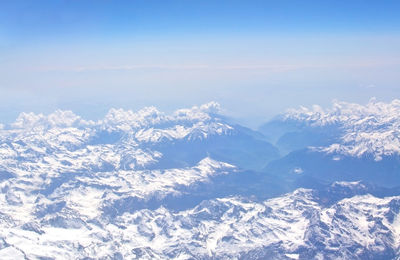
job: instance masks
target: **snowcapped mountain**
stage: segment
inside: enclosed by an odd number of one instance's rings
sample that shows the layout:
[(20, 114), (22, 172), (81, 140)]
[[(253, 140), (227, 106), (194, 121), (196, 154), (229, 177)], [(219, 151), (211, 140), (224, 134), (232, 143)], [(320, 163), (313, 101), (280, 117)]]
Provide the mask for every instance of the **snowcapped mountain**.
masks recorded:
[[(298, 110), (290, 110), (272, 123), (262, 126), (263, 131), (273, 128), (283, 129), (276, 145), (282, 151), (286, 151), (286, 156), (269, 164), (265, 170), (280, 175), (285, 175), (289, 178), (294, 178), (298, 180), (304, 178), (313, 178), (328, 182), (339, 180), (353, 181), (358, 180), (363, 180), (391, 187), (400, 185), (400, 180), (398, 176), (400, 161), (400, 100), (395, 100), (390, 103), (384, 103), (371, 100), (366, 106), (342, 102), (335, 102), (330, 110), (315, 106), (310, 109), (302, 107)], [(301, 173), (294, 177), (289, 175), (296, 172)]]
[(386, 104), (373, 101), (366, 106), (338, 102), (330, 111), (316, 108), (289, 112), (266, 126), (275, 137), (284, 157), (279, 157), (279, 150), (260, 133), (233, 123), (220, 114), (220, 107), (216, 102), (177, 111), (169, 115), (150, 107), (136, 112), (112, 108), (104, 118), (97, 121), (86, 120), (69, 111), (57, 111), (49, 115), (22, 113), (13, 124), (0, 126), (0, 259), (262, 259), (387, 259), (400, 257), (400, 181), (398, 175), (400, 163), (395, 140), (389, 146), (389, 140), (397, 137), (399, 100)]
[[(362, 183), (336, 183), (323, 192), (305, 189), (299, 189), (291, 193), (275, 198), (263, 201), (254, 201), (239, 197), (230, 197), (204, 201), (194, 208), (177, 212), (161, 206), (156, 209), (143, 209), (130, 212), (120, 212), (114, 217), (105, 214), (103, 204), (118, 195), (111, 196), (108, 189), (92, 185), (84, 185), (73, 187), (66, 187), (45, 198), (42, 194), (36, 200), (36, 211), (12, 212), (4, 211), (11, 205), (2, 205), (0, 258), (5, 259), (36, 259), (57, 258), (80, 259), (86, 258), (115, 259), (163, 259), (168, 258), (189, 259), (263, 259), (271, 257), (275, 259), (359, 259), (394, 258), (398, 253), (400, 237), (399, 213), (400, 209), (400, 196), (380, 198), (367, 194)], [(327, 204), (324, 199), (330, 192), (350, 196)], [(361, 192), (363, 195), (346, 194), (341, 190), (350, 188), (354, 193)], [(43, 212), (44, 204), (49, 207)]]
[[(0, 130), (1, 154), (10, 159), (17, 156), (26, 158), (58, 153), (62, 156), (66, 156), (66, 161), (72, 157), (75, 162), (76, 157), (84, 158), (88, 154), (99, 153), (86, 159), (85, 163), (90, 164), (90, 159), (100, 159), (99, 164), (103, 163), (118, 168), (122, 163), (124, 167), (142, 168), (152, 163), (158, 163), (157, 167), (165, 168), (191, 166), (208, 156), (241, 166), (263, 167), (267, 161), (278, 158), (278, 150), (271, 144), (259, 137), (258, 133), (243, 127), (226, 123), (218, 114), (219, 106), (215, 101), (201, 106), (178, 110), (171, 115), (166, 115), (153, 107), (143, 109), (137, 112), (112, 109), (103, 119), (96, 122), (85, 120), (69, 111), (58, 111), (47, 116), (30, 113), (22, 113), (13, 124), (4, 127)], [(117, 153), (119, 158), (113, 158)]]
[[(378, 102), (373, 98), (366, 106), (362, 105), (335, 101), (331, 109), (324, 109), (316, 105), (310, 108), (291, 109), (278, 120), (287, 125), (288, 131), (293, 132), (309, 131), (313, 132), (325, 132), (325, 135), (332, 137), (324, 139), (325, 145), (321, 145), (318, 149), (330, 153), (337, 153), (357, 157), (361, 157), (365, 155), (372, 155), (377, 160), (381, 160), (383, 156), (400, 155), (400, 100), (394, 100), (389, 103)], [(315, 140), (305, 140), (311, 143), (308, 145), (314, 146)], [(261, 127), (267, 130), (272, 124)]]
[(69, 132), (76, 129), (84, 130), (91, 137), (96, 133), (106, 132), (111, 133), (131, 134), (134, 139), (139, 142), (155, 143), (165, 140), (188, 139), (205, 138), (209, 135), (220, 134), (228, 134), (234, 131), (233, 127), (225, 123), (218, 116), (219, 106), (216, 102), (212, 102), (199, 107), (195, 106), (190, 109), (183, 109), (175, 111), (172, 115), (166, 115), (158, 110), (154, 107), (148, 107), (136, 112), (130, 110), (112, 109), (106, 114), (104, 118), (96, 122), (85, 120), (76, 115), (70, 111), (58, 111), (46, 116), (42, 114), (24, 113), (20, 114), (16, 121), (9, 126), (7, 130), (11, 133), (21, 133), (58, 132), (62, 129)]

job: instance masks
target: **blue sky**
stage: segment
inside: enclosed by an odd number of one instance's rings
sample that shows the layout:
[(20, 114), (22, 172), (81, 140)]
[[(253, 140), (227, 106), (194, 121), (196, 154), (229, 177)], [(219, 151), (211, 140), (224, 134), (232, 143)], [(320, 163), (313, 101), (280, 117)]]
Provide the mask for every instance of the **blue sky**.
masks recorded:
[(399, 99), (400, 61), (400, 1), (162, 1), (56, 1), (6, 1), (0, 1), (0, 121), (9, 121), (22, 111), (49, 112), (57, 108), (70, 109), (87, 117), (98, 117), (111, 107), (138, 109), (146, 105), (155, 105), (166, 111), (214, 100), (220, 102), (228, 113), (254, 126), (286, 108), (317, 103), (327, 105), (334, 99), (365, 103), (374, 96), (382, 100)]

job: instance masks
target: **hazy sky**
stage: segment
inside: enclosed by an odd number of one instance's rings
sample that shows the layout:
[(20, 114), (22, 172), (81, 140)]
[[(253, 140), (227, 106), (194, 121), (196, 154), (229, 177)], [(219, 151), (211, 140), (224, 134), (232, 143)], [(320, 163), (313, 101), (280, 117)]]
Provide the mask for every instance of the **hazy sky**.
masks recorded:
[(166, 111), (214, 100), (220, 102), (228, 114), (236, 117), (253, 126), (288, 108), (317, 103), (326, 106), (334, 99), (366, 103), (372, 96), (385, 101), (400, 97), (400, 1), (281, 1), (161, 0), (124, 1), (36, 0), (27, 1), (1, 0), (0, 6), (0, 121), (10, 121), (22, 110), (47, 113), (57, 108), (70, 109), (86, 117), (100, 117), (111, 107), (138, 109), (147, 105), (154, 105)]

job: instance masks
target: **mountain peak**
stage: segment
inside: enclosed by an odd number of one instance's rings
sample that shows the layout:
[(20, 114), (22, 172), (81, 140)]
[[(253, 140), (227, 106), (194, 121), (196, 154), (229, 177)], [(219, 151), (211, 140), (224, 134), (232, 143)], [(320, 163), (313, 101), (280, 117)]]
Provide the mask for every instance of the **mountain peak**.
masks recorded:
[(56, 110), (56, 111), (46, 116), (42, 114), (36, 114), (31, 112), (27, 113), (23, 112), (17, 118), (14, 123), (11, 124), (11, 127), (17, 129), (28, 129), (38, 127), (44, 127), (48, 128), (57, 127), (69, 127), (74, 126), (85, 125), (90, 123), (90, 121), (86, 121), (81, 119), (81, 117), (75, 114), (69, 110)]
[(300, 109), (288, 111), (284, 116), (284, 120), (293, 120), (302, 123), (311, 127), (327, 128), (333, 126), (338, 129), (337, 133), (339, 134), (340, 143), (333, 143), (324, 147), (320, 147), (321, 151), (329, 153), (340, 153), (352, 156), (359, 157), (369, 154), (373, 155), (377, 161), (381, 160), (384, 156), (389, 156), (395, 154), (400, 155), (400, 100), (396, 99), (389, 103), (379, 102), (373, 98), (368, 104), (362, 105), (344, 102), (334, 101), (332, 108), (324, 109), (318, 106), (314, 106), (310, 108), (301, 107)]

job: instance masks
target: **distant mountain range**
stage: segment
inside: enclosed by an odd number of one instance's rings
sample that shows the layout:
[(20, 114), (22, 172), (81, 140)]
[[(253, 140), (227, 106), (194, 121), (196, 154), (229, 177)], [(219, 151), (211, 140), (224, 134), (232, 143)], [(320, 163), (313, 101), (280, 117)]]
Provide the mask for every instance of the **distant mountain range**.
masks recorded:
[(85, 120), (70, 111), (57, 111), (49, 115), (22, 113), (13, 124), (0, 126), (0, 259), (200, 259), (397, 259), (400, 254), (400, 100), (384, 103), (372, 100), (366, 106), (336, 101), (331, 109), (323, 109), (317, 106), (288, 111), (263, 125), (256, 131), (234, 123), (221, 114), (219, 105), (215, 102), (176, 111), (169, 116), (152, 107), (145, 108), (137, 112), (115, 109), (110, 110), (104, 118), (97, 121)]

